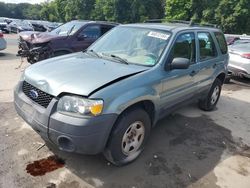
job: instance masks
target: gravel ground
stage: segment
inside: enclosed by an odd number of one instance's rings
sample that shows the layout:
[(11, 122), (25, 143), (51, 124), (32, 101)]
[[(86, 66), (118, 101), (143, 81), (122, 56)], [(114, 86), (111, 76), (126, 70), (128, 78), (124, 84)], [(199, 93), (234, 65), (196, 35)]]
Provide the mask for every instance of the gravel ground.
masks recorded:
[[(0, 157), (0, 188), (56, 188), (86, 188), (90, 187), (125, 188), (182, 188), (186, 187), (193, 188), (214, 188), (218, 187), (225, 188), (250, 188), (250, 92), (250, 81), (238, 79), (223, 87), (222, 95), (216, 109), (212, 112), (204, 112), (198, 109), (196, 104), (189, 105), (161, 120), (153, 131), (146, 148), (141, 157), (132, 164), (119, 168), (108, 163), (102, 155), (86, 156), (61, 152), (51, 146), (41, 147), (44, 142), (16, 113), (13, 104), (13, 89), (23, 71), (28, 64), (24, 63), (21, 68), (17, 69), (20, 59), (15, 56), (17, 49), (17, 35), (6, 35), (8, 43), (8, 48), (0, 53)], [(33, 176), (26, 172), (27, 165), (37, 160), (46, 158), (55, 154), (66, 164), (58, 169), (40, 176)]]

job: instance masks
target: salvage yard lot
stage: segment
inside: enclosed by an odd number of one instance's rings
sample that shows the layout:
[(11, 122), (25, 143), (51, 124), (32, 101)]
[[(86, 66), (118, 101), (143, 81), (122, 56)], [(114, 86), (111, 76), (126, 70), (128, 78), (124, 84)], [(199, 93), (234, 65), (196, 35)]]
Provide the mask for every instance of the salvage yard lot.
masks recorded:
[[(17, 35), (5, 35), (8, 43), (8, 48), (0, 53), (0, 147), (0, 188), (14, 188), (18, 187), (31, 188), (50, 187), (69, 188), (87, 187), (150, 188), (179, 188), (188, 187), (197, 188), (201, 187), (208, 188), (224, 187), (231, 188), (250, 188), (250, 86), (250, 81), (238, 79), (223, 87), (222, 95), (216, 109), (211, 112), (204, 112), (198, 109), (196, 103), (183, 108), (160, 121), (154, 130), (145, 150), (137, 161), (124, 167), (116, 167), (110, 164), (100, 155), (90, 156), (66, 153), (56, 150), (53, 146), (40, 148), (44, 141), (16, 114), (13, 103), (13, 88), (18, 81), (24, 69), (28, 64), (24, 63), (21, 68), (16, 69), (20, 63), (20, 59), (15, 56), (17, 49)], [(46, 158), (55, 154), (65, 161), (65, 166), (41, 176), (33, 176), (26, 172), (27, 165), (37, 160)]]

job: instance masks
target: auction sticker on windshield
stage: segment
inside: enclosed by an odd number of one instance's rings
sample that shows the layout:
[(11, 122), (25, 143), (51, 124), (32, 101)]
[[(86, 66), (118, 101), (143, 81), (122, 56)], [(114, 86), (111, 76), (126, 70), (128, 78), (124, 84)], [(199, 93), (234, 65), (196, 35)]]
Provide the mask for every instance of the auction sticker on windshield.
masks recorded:
[(148, 36), (161, 39), (163, 40), (167, 40), (168, 39), (170, 35), (168, 34), (158, 32), (152, 31), (150, 32), (149, 32)]

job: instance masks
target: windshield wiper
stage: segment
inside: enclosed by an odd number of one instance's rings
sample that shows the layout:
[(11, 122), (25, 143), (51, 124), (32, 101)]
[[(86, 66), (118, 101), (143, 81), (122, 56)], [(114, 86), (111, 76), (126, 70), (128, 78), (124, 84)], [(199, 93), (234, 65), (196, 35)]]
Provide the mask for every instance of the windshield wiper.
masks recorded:
[(75, 27), (75, 26), (76, 25), (72, 26), (70, 30), (67, 32), (67, 36), (69, 36), (71, 32), (72, 32)]
[(118, 60), (120, 62), (124, 64), (127, 64), (128, 66), (129, 62), (127, 60), (116, 55), (112, 54), (102, 53), (102, 55), (108, 56)]
[(94, 54), (95, 56), (100, 58), (100, 55), (96, 52), (93, 50), (83, 50), (83, 52), (90, 53)]

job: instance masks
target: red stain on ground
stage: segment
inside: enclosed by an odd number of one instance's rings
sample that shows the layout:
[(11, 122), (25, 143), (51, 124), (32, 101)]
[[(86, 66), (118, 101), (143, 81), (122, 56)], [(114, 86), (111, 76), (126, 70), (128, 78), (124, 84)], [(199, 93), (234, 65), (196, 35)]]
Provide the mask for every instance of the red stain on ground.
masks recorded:
[(65, 163), (64, 160), (61, 159), (56, 156), (49, 156), (48, 158), (42, 159), (35, 161), (34, 162), (27, 165), (26, 169), (27, 173), (31, 174), (33, 176), (41, 176), (46, 174), (47, 173), (63, 167), (64, 167)]

